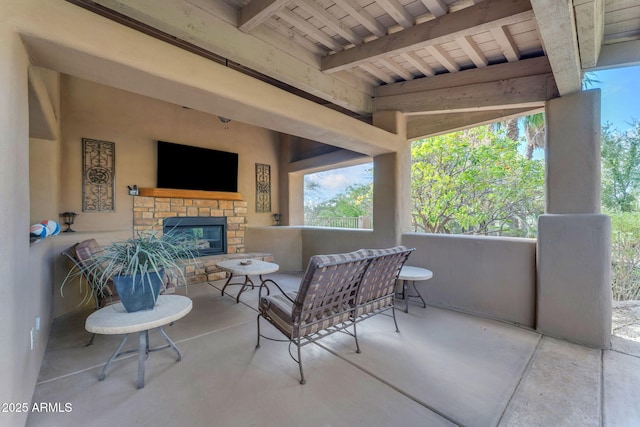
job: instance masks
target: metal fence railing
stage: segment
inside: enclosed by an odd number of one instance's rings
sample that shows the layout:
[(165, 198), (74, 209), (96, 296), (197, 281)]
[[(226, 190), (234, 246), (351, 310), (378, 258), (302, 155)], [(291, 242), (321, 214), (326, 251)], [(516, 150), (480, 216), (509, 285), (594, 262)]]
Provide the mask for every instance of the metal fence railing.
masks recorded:
[(331, 227), (338, 228), (372, 229), (370, 216), (350, 217), (321, 217), (305, 216), (305, 225), (308, 226)]

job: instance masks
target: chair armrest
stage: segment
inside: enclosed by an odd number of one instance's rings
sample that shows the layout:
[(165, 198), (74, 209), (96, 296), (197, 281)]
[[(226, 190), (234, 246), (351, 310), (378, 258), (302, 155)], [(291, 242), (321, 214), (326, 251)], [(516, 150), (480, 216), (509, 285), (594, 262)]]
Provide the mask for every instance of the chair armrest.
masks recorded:
[(268, 283), (270, 283), (274, 285), (280, 292), (283, 296), (293, 303), (294, 303), (294, 300), (290, 298), (284, 290), (274, 281), (270, 279), (265, 279), (261, 284), (259, 290), (259, 298), (260, 300), (263, 296), (263, 289), (267, 290), (266, 291), (266, 295), (270, 295), (270, 289), (268, 285)]

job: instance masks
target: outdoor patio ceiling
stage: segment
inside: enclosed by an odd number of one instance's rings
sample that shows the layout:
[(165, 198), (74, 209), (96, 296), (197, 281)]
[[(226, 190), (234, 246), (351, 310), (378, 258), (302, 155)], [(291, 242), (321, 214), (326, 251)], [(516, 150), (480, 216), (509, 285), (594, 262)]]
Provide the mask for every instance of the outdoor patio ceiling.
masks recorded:
[(473, 125), (542, 110), (547, 100), (580, 91), (582, 73), (586, 70), (640, 62), (640, 3), (627, 0), (577, 0), (572, 1), (521, 0), (191, 0), (143, 2), (132, 0), (68, 0), (155, 36), (206, 56), (304, 97), (366, 121), (377, 110), (399, 110), (408, 116), (408, 137), (412, 139)]

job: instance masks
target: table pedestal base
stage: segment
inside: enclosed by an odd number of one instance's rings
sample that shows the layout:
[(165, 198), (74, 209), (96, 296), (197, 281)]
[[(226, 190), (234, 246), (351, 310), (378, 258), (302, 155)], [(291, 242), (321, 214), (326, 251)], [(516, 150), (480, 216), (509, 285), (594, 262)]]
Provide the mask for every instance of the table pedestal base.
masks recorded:
[[(419, 298), (422, 302), (424, 308), (426, 308), (426, 303), (417, 289), (415, 285), (415, 280), (408, 281), (410, 280), (402, 280), (403, 283), (402, 288), (402, 297), (404, 301), (404, 312), (408, 314), (408, 302), (409, 298)], [(412, 286), (415, 293), (410, 295), (407, 291), (409, 281)]]
[(158, 327), (159, 331), (167, 343), (167, 345), (149, 349), (148, 330), (140, 331), (139, 334), (139, 344), (138, 349), (129, 350), (124, 352), (120, 352), (128, 338), (129, 334), (126, 334), (120, 344), (104, 366), (101, 371), (98, 378), (100, 381), (104, 380), (106, 370), (115, 359), (123, 355), (138, 351), (138, 371), (137, 388), (139, 389), (144, 388), (144, 382), (145, 370), (144, 363), (150, 352), (162, 350), (167, 348), (171, 348), (177, 353), (177, 361), (181, 361), (181, 353), (164, 331), (162, 327)]
[[(227, 286), (234, 285), (241, 285), (241, 288), (236, 297), (236, 302), (239, 303), (240, 297), (243, 292), (249, 288), (253, 290), (256, 286), (248, 275), (245, 275), (245, 279), (243, 283), (230, 283), (231, 280), (234, 274), (230, 272), (230, 275), (226, 282), (221, 291), (221, 295), (224, 296), (224, 292)], [(270, 279), (263, 279), (262, 274), (258, 275), (261, 284), (267, 281), (273, 281)], [(268, 287), (267, 290), (268, 292)]]

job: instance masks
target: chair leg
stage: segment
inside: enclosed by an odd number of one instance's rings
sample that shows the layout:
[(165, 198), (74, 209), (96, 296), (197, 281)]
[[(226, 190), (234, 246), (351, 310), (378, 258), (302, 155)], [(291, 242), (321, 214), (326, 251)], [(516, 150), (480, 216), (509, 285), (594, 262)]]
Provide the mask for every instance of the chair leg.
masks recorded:
[(356, 325), (358, 324), (354, 321), (353, 327), (354, 329), (354, 335), (356, 346), (356, 353), (361, 353), (361, 351), (359, 345), (357, 334), (357, 330)]
[(258, 314), (257, 319), (257, 340), (256, 349), (259, 348), (260, 348), (260, 320), (261, 314)]
[(392, 307), (392, 313), (395, 326), (397, 334), (398, 333), (400, 332), (398, 326), (395, 311), (395, 303)]
[(298, 361), (301, 379), (299, 384), (305, 384), (306, 382), (305, 378), (304, 377), (302, 362), (301, 355), (301, 350), (300, 339), (297, 340), (299, 341), (295, 344), (297, 345)]

